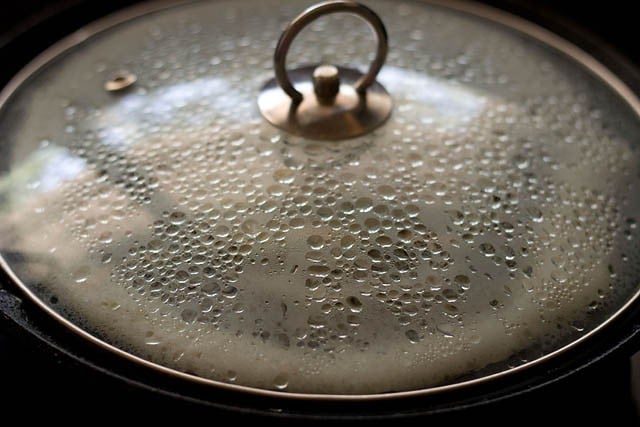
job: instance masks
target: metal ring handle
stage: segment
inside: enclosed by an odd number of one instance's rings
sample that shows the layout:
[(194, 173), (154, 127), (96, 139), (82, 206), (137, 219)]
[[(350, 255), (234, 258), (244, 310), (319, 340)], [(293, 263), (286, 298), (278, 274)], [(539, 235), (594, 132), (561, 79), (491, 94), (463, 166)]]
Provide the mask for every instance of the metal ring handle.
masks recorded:
[(342, 0), (337, 0), (314, 5), (303, 12), (290, 23), (280, 37), (274, 55), (274, 65), (276, 80), (278, 84), (296, 104), (302, 102), (303, 96), (293, 85), (286, 70), (286, 56), (293, 41), (302, 29), (318, 18), (325, 15), (338, 12), (344, 12), (357, 15), (364, 19), (376, 33), (378, 40), (378, 45), (375, 60), (371, 63), (368, 73), (356, 82), (355, 88), (358, 93), (364, 93), (369, 86), (375, 81), (377, 75), (384, 64), (388, 50), (388, 38), (385, 26), (379, 16), (368, 7), (354, 1)]

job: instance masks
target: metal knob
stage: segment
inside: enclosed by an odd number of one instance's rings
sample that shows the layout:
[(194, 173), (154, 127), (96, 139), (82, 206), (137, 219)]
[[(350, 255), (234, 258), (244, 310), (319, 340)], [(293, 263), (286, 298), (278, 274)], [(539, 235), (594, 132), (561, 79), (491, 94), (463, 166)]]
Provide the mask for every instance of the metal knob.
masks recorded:
[[(369, 132), (383, 124), (391, 114), (392, 101), (390, 96), (376, 78), (386, 59), (388, 48), (388, 39), (385, 27), (378, 15), (366, 6), (353, 1), (340, 0), (321, 3), (309, 8), (291, 22), (280, 37), (274, 56), (275, 79), (271, 79), (263, 88), (258, 99), (258, 103), (261, 113), (270, 123), (289, 132), (312, 139), (337, 140), (355, 137)], [(321, 16), (337, 12), (345, 12), (357, 15), (366, 21), (374, 31), (378, 39), (378, 46), (375, 58), (365, 75), (355, 69), (330, 65), (309, 66), (287, 71), (286, 66), (287, 53), (293, 41), (302, 29)]]
[(339, 72), (338, 68), (332, 65), (321, 65), (314, 70), (313, 75), (313, 81), (314, 91), (320, 104), (325, 105), (330, 105), (334, 103), (340, 89), (340, 85)]

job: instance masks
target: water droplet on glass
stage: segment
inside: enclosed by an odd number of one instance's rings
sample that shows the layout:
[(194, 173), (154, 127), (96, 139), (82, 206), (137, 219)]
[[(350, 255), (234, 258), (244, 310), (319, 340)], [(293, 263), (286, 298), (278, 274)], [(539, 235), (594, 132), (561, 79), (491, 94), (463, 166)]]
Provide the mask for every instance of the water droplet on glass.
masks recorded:
[(405, 332), (405, 336), (408, 338), (411, 343), (417, 343), (420, 341), (420, 337), (418, 333), (414, 330), (412, 329), (410, 329)]

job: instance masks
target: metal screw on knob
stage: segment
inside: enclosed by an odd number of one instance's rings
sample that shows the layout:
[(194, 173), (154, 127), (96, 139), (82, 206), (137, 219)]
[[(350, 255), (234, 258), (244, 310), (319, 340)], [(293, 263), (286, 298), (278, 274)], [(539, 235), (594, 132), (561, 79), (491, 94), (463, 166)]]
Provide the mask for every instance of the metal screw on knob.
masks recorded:
[(313, 79), (314, 91), (320, 104), (325, 105), (331, 105), (333, 104), (340, 89), (340, 81), (338, 68), (332, 65), (321, 65), (314, 70), (313, 75)]

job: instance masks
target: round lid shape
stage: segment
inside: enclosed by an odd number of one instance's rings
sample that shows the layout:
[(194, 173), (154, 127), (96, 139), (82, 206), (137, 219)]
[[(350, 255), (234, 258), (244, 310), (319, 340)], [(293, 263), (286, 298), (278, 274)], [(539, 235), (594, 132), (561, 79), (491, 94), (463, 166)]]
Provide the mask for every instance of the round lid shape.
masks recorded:
[[(414, 390), (431, 392), (464, 385), (541, 362), (591, 336), (637, 297), (640, 249), (638, 243), (640, 128), (638, 101), (616, 77), (582, 51), (534, 26), (492, 10), (456, 3), (456, 7), (419, 1), (365, 1), (380, 18), (388, 35), (387, 60), (365, 91), (354, 91), (367, 109), (372, 88), (389, 95), (387, 112), (360, 136), (331, 138), (273, 126), (258, 101), (262, 90), (283, 91), (272, 85), (274, 53), (282, 29), (312, 2), (232, 0), (150, 4), (101, 21), (52, 48), (27, 68), (2, 92), (0, 112), (0, 252), (3, 266), (39, 306), (86, 338), (138, 362), (192, 380), (254, 392), (337, 397), (349, 395), (381, 396)], [(306, 100), (320, 100), (314, 108), (324, 113), (361, 82), (387, 40), (352, 13), (331, 13), (306, 23), (287, 48), (285, 75)], [(297, 78), (296, 69), (324, 82), (322, 91)], [(336, 69), (343, 80), (335, 91)]]

